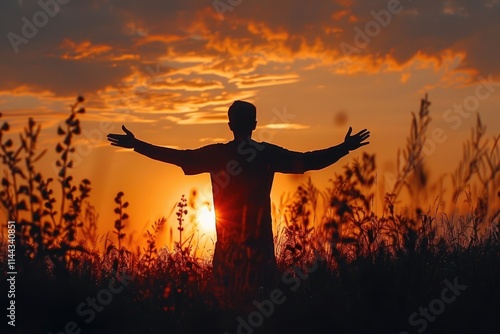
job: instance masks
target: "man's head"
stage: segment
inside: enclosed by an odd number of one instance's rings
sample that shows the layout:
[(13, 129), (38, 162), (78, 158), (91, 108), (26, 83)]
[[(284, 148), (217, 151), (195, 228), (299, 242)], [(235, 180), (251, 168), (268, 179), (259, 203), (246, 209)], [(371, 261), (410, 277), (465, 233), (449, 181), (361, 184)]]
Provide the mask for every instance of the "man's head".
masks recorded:
[(252, 104), (248, 102), (238, 100), (233, 102), (228, 111), (229, 125), (235, 136), (249, 136), (256, 127), (256, 107)]

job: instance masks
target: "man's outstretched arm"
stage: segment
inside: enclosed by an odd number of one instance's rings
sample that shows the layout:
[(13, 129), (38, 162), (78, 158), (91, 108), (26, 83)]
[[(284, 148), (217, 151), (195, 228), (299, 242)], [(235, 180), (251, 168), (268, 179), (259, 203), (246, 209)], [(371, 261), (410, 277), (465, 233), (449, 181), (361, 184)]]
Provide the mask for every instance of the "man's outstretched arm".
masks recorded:
[(157, 146), (147, 143), (136, 138), (135, 137), (132, 132), (122, 125), (122, 129), (126, 134), (108, 134), (107, 138), (111, 143), (111, 145), (126, 148), (130, 148), (139, 153), (153, 159), (168, 163), (179, 165), (183, 162), (183, 151), (175, 149)]
[(296, 152), (290, 151), (277, 147), (273, 155), (273, 163), (276, 172), (289, 173), (303, 173), (310, 170), (319, 170), (329, 166), (337, 161), (351, 151), (368, 144), (365, 140), (369, 138), (370, 132), (365, 129), (351, 136), (352, 128), (349, 128), (343, 143), (324, 149), (305, 152)]
[(364, 129), (354, 135), (351, 136), (352, 131), (352, 127), (350, 127), (346, 135), (343, 143), (326, 149), (311, 151), (303, 154), (303, 166), (305, 171), (310, 170), (319, 170), (331, 165), (350, 152), (368, 144), (366, 141), (370, 136), (370, 132), (366, 129)]

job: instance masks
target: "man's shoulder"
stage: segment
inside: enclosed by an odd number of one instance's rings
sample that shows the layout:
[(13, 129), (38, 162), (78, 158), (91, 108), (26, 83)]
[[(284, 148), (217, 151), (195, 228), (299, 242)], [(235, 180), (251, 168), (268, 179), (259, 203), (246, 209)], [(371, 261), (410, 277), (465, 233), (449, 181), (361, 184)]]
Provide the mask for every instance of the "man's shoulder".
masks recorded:
[(203, 146), (198, 149), (207, 152), (221, 152), (225, 151), (230, 152), (237, 150), (238, 152), (249, 147), (253, 147), (259, 151), (265, 151), (272, 152), (283, 151), (287, 151), (286, 149), (278, 145), (263, 141), (259, 142), (252, 139), (248, 141), (238, 142), (232, 141), (221, 143), (214, 143)]

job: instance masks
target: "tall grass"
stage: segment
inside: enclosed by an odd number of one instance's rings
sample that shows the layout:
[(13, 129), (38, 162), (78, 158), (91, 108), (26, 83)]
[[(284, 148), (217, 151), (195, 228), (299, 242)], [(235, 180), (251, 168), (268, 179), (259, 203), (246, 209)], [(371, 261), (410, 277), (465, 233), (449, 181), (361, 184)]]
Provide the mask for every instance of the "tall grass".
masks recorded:
[[(440, 295), (443, 280), (457, 277), (471, 288), (428, 328), (428, 332), (465, 332), (479, 329), (485, 332), (499, 328), (497, 319), (500, 275), (498, 264), (500, 252), (500, 136), (485, 139), (486, 130), (479, 116), (470, 138), (464, 145), (463, 156), (456, 170), (432, 183), (428, 175), (423, 147), (430, 122), (430, 103), (425, 96), (417, 114), (413, 114), (406, 147), (398, 152), (398, 173), (393, 188), (384, 194), (382, 214), (378, 214), (373, 204), (379, 189), (375, 155), (366, 153), (344, 166), (342, 173), (335, 175), (323, 189), (316, 187), (310, 179), (299, 187), (293, 195), (282, 199), (274, 214), (277, 231), (275, 238), (276, 256), (281, 273), (298, 276), (291, 268), (309, 268), (316, 262), (316, 270), (301, 280), (300, 289), (292, 291), (283, 281), (278, 284), (288, 298), (258, 330), (270, 333), (301, 330), (318, 333), (398, 332), (409, 328), (408, 315)], [(58, 331), (74, 318), (84, 331), (96, 333), (112, 331), (126, 333), (196, 332), (236, 332), (238, 313), (222, 309), (210, 285), (211, 262), (199, 256), (201, 237), (195, 231), (188, 234), (187, 226), (196, 224), (191, 211), (196, 211), (196, 190), (187, 199), (184, 194), (168, 216), (159, 218), (146, 230), (144, 247), (127, 246), (125, 241), (131, 229), (124, 192), (119, 191), (114, 199), (116, 219), (112, 233), (97, 235), (98, 215), (89, 200), (91, 181), (84, 179), (78, 182), (71, 176), (74, 137), (80, 134), (80, 118), (85, 113), (81, 96), (71, 106), (69, 116), (57, 130), (60, 141), (55, 148), (59, 156), (56, 162), (59, 171), (57, 179), (46, 178), (37, 171), (37, 165), (46, 152), (36, 149), (41, 127), (30, 117), (16, 147), (12, 139), (5, 139), (11, 127), (5, 121), (0, 128), (0, 151), (4, 172), (1, 182), (0, 201), (9, 218), (18, 221), (16, 233), (18, 272), (19, 327), (21, 331), (32, 333)], [(89, 296), (95, 296), (112, 281), (125, 274), (132, 277), (131, 283), (89, 324), (75, 316), (77, 306)], [(157, 236), (168, 231), (175, 242), (172, 249), (157, 243)], [(451, 197), (447, 200), (441, 186), (446, 179), (451, 180)], [(0, 251), (4, 264), (7, 250), (3, 234)], [(448, 200), (453, 205), (448, 212), (442, 208)], [(58, 198), (53, 191), (55, 185), (62, 189)], [(468, 208), (459, 210), (463, 201)], [(175, 222), (170, 219), (175, 211)]]

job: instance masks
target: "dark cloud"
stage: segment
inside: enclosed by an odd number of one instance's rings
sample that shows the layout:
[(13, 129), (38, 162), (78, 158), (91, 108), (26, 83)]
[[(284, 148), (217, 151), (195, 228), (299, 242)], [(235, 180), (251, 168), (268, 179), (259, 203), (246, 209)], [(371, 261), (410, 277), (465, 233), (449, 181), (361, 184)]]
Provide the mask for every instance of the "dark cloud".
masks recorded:
[[(0, 43), (0, 69), (3, 79), (0, 83), (0, 90), (8, 90), (23, 85), (35, 90), (49, 90), (60, 96), (102, 91), (108, 87), (121, 87), (127, 79), (138, 73), (144, 74), (146, 66), (153, 66), (171, 59), (196, 56), (206, 60), (192, 64), (178, 64), (162, 74), (173, 75), (182, 70), (191, 76), (181, 83), (187, 88), (197, 86), (217, 90), (222, 86), (235, 88), (229, 81), (240, 76), (258, 75), (258, 68), (274, 62), (272, 75), (290, 74), (287, 66), (298, 58), (317, 58), (324, 64), (333, 63), (344, 56), (340, 47), (341, 43), (346, 43), (359, 49), (352, 56), (371, 60), (375, 67), (384, 62), (376, 60), (391, 58), (398, 64), (404, 64), (418, 55), (438, 59), (449, 53), (462, 53), (465, 57), (459, 68), (498, 76), (500, 69), (497, 59), (500, 46), (496, 41), (500, 23), (500, 6), (498, 0), (471, 0), (401, 1), (401, 12), (390, 16), (390, 23), (361, 47), (355, 43), (356, 28), (365, 31), (366, 23), (375, 21), (372, 11), (387, 13), (388, 4), (395, 0), (353, 1), (322, 1), (311, 3), (284, 0), (270, 1), (259, 0), (243, 1), (231, 11), (225, 12), (222, 21), (210, 1), (153, 0), (145, 1), (120, 0), (98, 1), (70, 1), (59, 9), (27, 44), (19, 44), (19, 53), (15, 53), (7, 36), (11, 32), (22, 35), (23, 16), (33, 21), (33, 15), (42, 10), (38, 1), (10, 1), (0, 2), (0, 32), (3, 37)], [(213, 76), (204, 80), (196, 77), (196, 72)], [(358, 66), (362, 72), (367, 66)], [(182, 85), (170, 87), (178, 90)], [(218, 91), (207, 98), (217, 96)], [(56, 0), (42, 0), (52, 3)]]

